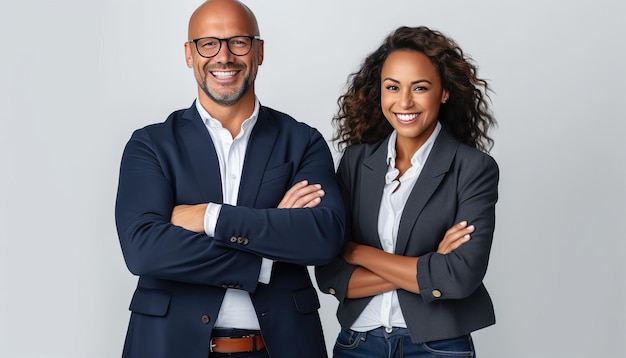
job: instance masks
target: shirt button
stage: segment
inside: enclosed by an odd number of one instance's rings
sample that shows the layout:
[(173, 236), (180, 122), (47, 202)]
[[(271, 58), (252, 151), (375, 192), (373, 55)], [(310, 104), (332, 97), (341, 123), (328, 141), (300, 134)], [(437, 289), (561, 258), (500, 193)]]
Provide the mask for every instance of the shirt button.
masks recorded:
[(432, 295), (436, 298), (440, 298), (442, 295), (442, 293), (438, 290), (436, 289), (432, 291)]
[(202, 315), (201, 320), (203, 324), (208, 324), (210, 321), (210, 319), (208, 315)]
[(231, 179), (235, 180), (237, 177), (237, 175), (235, 174), (231, 174)]

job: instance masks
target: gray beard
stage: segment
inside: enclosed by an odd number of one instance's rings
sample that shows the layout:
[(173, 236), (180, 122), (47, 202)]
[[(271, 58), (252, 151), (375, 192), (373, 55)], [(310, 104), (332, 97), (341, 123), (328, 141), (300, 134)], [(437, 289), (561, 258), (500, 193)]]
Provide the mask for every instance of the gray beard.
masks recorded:
[(213, 101), (218, 104), (225, 106), (231, 106), (238, 102), (243, 96), (251, 88), (253, 80), (251, 75), (243, 82), (241, 87), (234, 92), (228, 95), (222, 95), (215, 93), (209, 89), (205, 82), (201, 86), (204, 93)]

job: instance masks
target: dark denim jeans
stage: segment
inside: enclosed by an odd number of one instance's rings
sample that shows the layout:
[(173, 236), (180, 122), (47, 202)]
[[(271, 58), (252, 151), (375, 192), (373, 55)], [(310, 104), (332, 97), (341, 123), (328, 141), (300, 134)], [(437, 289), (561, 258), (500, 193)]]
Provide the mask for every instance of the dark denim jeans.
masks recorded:
[(333, 358), (412, 358), (475, 357), (475, 352), (470, 334), (455, 338), (417, 344), (412, 343), (407, 328), (395, 328), (389, 333), (383, 328), (379, 328), (366, 332), (357, 332), (350, 330), (341, 330), (336, 341), (333, 353)]

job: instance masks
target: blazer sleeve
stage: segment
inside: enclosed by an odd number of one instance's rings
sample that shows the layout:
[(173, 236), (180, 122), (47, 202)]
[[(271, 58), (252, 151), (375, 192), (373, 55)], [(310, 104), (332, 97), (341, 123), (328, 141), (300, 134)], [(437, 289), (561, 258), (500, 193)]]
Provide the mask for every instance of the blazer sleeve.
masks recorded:
[(469, 241), (447, 255), (431, 252), (419, 257), (417, 268), (417, 278), (422, 298), (425, 302), (446, 299), (460, 299), (469, 296), (481, 285), (487, 269), (495, 225), (495, 207), (498, 197), (498, 189), (499, 171), (496, 162), (488, 155), (483, 152), (478, 155), (466, 155), (460, 158), (456, 156), (459, 161), (453, 168), (454, 172), (446, 175), (457, 175), (457, 205), (454, 223), (465, 220), (476, 228)]
[(305, 147), (297, 166), (293, 180), (290, 185), (306, 179), (310, 183), (320, 183), (325, 193), (320, 204), (312, 208), (284, 209), (273, 208), (259, 209), (242, 206), (223, 205), (217, 222), (214, 240), (223, 247), (251, 253), (273, 260), (302, 265), (318, 265), (327, 263), (337, 255), (342, 246), (345, 212), (339, 189), (335, 177), (333, 160), (326, 142), (317, 130), (309, 127), (308, 136), (294, 141), (304, 143)]
[[(157, 154), (148, 131), (144, 129), (134, 132), (126, 146), (122, 156), (115, 210), (115, 216), (119, 239), (127, 266), (132, 273), (136, 275), (196, 284), (212, 285), (221, 287), (232, 286), (251, 292), (255, 290), (261, 266), (261, 258), (252, 254), (228, 249), (203, 234), (192, 232), (171, 224), (170, 219), (175, 200), (173, 180), (164, 173), (165, 160)], [(245, 274), (236, 268), (246, 267)]]
[[(339, 302), (343, 302), (346, 298), (348, 284), (351, 276), (357, 266), (348, 263), (339, 255), (326, 265), (315, 267), (315, 274), (318, 286), (321, 291), (325, 293), (334, 295)], [(350, 184), (354, 174), (351, 173), (350, 166), (349, 152), (348, 149), (342, 157), (337, 170), (337, 178), (340, 189), (343, 195), (343, 200), (347, 211), (350, 212)], [(345, 238), (344, 242), (351, 240), (351, 215), (346, 215), (346, 223)]]

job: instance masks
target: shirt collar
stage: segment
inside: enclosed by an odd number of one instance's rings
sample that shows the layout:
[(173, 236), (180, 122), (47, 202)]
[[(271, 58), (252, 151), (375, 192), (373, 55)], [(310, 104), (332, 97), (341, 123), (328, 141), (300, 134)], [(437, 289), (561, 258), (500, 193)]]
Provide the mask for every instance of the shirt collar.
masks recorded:
[[(442, 127), (439, 121), (437, 121), (436, 127), (433, 132), (426, 141), (414, 154), (411, 159), (411, 165), (416, 167), (422, 166), (425, 162), (439, 133), (440, 133)], [(387, 156), (386, 161), (390, 168), (395, 168), (396, 147), (397, 135), (397, 131), (394, 129), (389, 138), (387, 149)]]
[[(241, 130), (237, 137), (241, 136), (248, 132), (255, 124), (258, 118), (260, 108), (260, 104), (259, 100), (255, 96), (255, 104), (253, 112), (251, 116), (242, 123)], [(203, 108), (198, 99), (196, 99), (195, 104), (196, 104), (196, 108), (199, 113), (201, 118), (208, 127), (214, 127), (223, 128), (223, 127), (220, 121), (214, 118)]]

